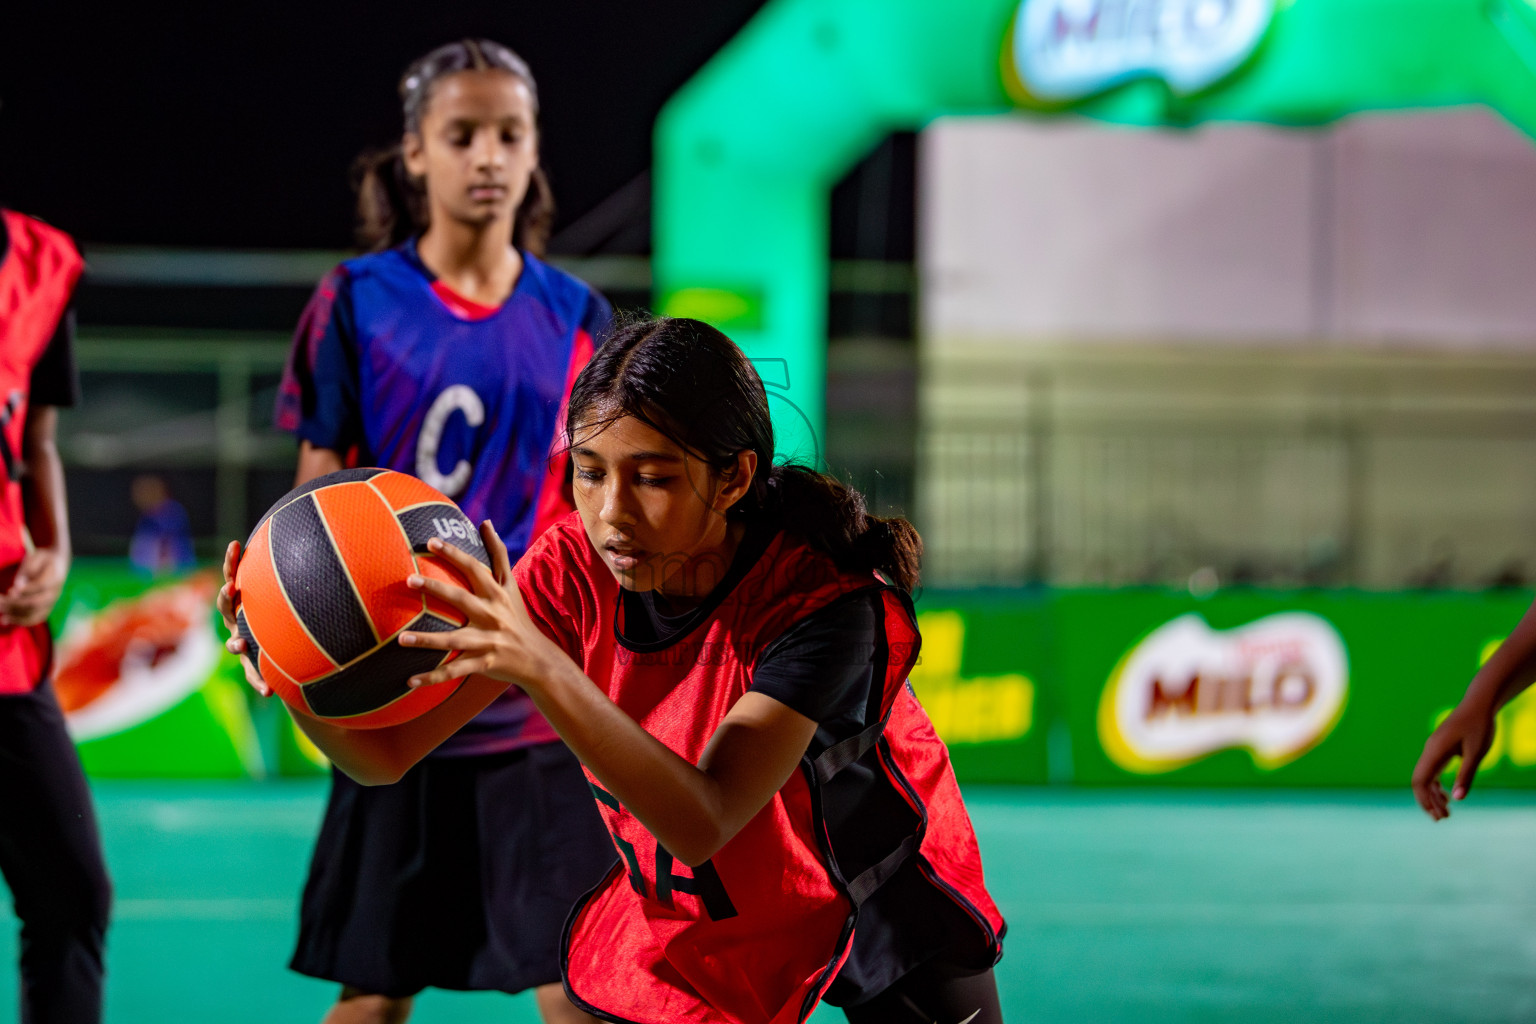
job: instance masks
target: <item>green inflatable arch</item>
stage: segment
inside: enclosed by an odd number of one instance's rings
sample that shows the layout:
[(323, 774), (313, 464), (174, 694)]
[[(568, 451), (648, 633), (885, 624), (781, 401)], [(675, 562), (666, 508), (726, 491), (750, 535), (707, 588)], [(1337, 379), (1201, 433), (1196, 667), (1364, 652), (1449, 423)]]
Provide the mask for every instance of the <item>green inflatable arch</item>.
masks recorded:
[(655, 266), (658, 308), (668, 314), (702, 318), (729, 332), (758, 363), (773, 405), (780, 455), (819, 462), (824, 397), (828, 198), (832, 185), (881, 138), (947, 114), (1069, 113), (1130, 125), (1184, 127), (1208, 121), (1252, 121), (1297, 126), (1322, 124), (1357, 111), (1484, 104), (1530, 135), (1536, 135), (1536, 6), (1519, 0), (774, 0), (669, 101), (656, 125)]

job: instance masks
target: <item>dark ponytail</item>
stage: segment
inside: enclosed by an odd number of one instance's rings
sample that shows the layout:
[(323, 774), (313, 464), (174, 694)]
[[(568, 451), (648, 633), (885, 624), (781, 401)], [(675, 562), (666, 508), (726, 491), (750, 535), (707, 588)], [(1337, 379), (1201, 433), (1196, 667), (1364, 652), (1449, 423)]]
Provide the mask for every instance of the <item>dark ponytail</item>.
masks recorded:
[(813, 547), (830, 555), (841, 568), (877, 570), (906, 592), (913, 593), (919, 582), (923, 544), (915, 527), (903, 517), (883, 518), (868, 514), (864, 495), (830, 476), (797, 464), (773, 465), (765, 481), (762, 511), (785, 529), (805, 538)]
[(863, 495), (832, 477), (800, 464), (773, 464), (773, 432), (764, 385), (744, 353), (723, 333), (695, 319), (661, 318), (635, 321), (618, 328), (582, 371), (571, 390), (565, 440), (573, 447), (577, 425), (587, 428), (629, 415), (646, 423), (723, 473), (733, 471), (740, 451), (756, 451), (759, 470), (746, 496), (730, 511), (733, 516), (764, 520), (798, 535), (847, 571), (878, 571), (909, 594), (918, 586), (922, 546), (918, 533), (907, 519), (869, 516)]
[(387, 148), (365, 151), (353, 162), (352, 183), (357, 197), (355, 230), (358, 246), (365, 251), (380, 251), (400, 244), (424, 228), (427, 221), (425, 196), (418, 184), (409, 177), (404, 164), (400, 143)]
[[(430, 225), (424, 185), (408, 175), (399, 142), (389, 147), (363, 152), (353, 164), (352, 179), (357, 198), (356, 231), (358, 245), (366, 251), (379, 251), (399, 244)], [(418, 133), (435, 84), (444, 76), (465, 71), (501, 71), (514, 75), (528, 87), (535, 117), (538, 113), (538, 89), (527, 64), (509, 48), (486, 39), (467, 39), (441, 46), (413, 62), (402, 76), (398, 89), (402, 103), (405, 134)], [(511, 242), (521, 250), (543, 257), (551, 231), (555, 209), (552, 191), (542, 167), (534, 167), (526, 193), (514, 217)]]

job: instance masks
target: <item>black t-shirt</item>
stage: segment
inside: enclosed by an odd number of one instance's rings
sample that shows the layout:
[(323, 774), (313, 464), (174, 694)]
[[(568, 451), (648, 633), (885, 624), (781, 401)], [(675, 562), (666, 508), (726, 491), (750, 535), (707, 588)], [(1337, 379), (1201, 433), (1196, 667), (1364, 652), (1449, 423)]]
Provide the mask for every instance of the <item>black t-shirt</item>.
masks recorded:
[[(821, 725), (824, 732), (850, 736), (862, 731), (873, 678), (876, 631), (880, 626), (880, 595), (874, 588), (835, 602), (795, 624), (766, 648), (753, 669), (751, 691), (765, 694)], [(728, 572), (704, 602), (692, 609), (674, 610), (661, 593), (622, 591), (623, 637), (626, 645), (641, 649), (666, 647), (699, 625), (744, 576), (772, 540), (775, 530), (753, 525), (744, 538)]]
[[(875, 657), (886, 614), (880, 589), (873, 587), (847, 595), (804, 618), (767, 646), (753, 669), (750, 691), (767, 695), (819, 724), (808, 753), (812, 756), (864, 730), (873, 687), (879, 685)], [(974, 927), (954, 901), (942, 897), (923, 877), (915, 857), (906, 863), (860, 907), (851, 955), (827, 992), (826, 1001), (841, 1007), (867, 1001), (917, 965), (937, 958), (968, 966), (976, 959)], [(752, 567), (777, 531), (754, 525), (743, 540), (726, 575), (706, 599), (694, 609), (676, 611), (656, 592), (621, 591), (622, 629), (615, 629), (626, 646), (640, 651), (665, 648), (701, 624)], [(877, 816), (900, 809), (871, 806), (881, 797), (892, 799), (880, 786), (864, 787), (867, 796), (851, 814)], [(840, 782), (857, 791), (859, 775), (873, 775), (869, 766), (859, 762), (844, 769)], [(832, 814), (835, 800), (828, 798), (825, 811)]]
[[(29, 405), (34, 406), (71, 407), (79, 400), (79, 380), (74, 355), (75, 312), (72, 298), (69, 306), (59, 320), (49, 344), (33, 368), (29, 388)], [(0, 264), (9, 255), (9, 240), (4, 221), (0, 218)]]

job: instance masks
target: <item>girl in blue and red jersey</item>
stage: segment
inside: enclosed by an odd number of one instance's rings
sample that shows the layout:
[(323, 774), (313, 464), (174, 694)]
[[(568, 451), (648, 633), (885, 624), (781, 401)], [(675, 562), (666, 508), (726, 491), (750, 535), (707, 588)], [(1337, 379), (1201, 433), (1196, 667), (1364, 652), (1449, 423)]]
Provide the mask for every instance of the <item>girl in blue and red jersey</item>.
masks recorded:
[[(540, 260), (552, 213), (548, 186), (538, 164), (537, 94), (530, 70), (511, 50), (487, 40), (467, 40), (438, 48), (409, 66), (400, 83), (405, 132), (397, 148), (364, 159), (359, 187), (360, 236), (375, 252), (344, 262), (322, 281), (299, 327), (278, 402), (277, 423), (301, 439), (297, 484), (350, 465), (383, 466), (416, 475), (454, 498), (475, 521), (488, 520), (510, 550), (520, 552), (571, 505), (566, 459), (553, 458), (570, 384), (609, 325), (611, 309), (590, 287)], [(368, 790), (337, 772), (304, 894), (294, 970), (344, 985), (327, 1022), (404, 1021), (414, 995), (425, 987), (516, 992), (533, 987), (545, 1021), (586, 1020), (560, 990), (557, 953), (561, 923), (570, 905), (613, 862), (613, 849), (591, 804), (578, 763), (525, 694), (509, 690), (468, 721), (396, 785)]]
[(435, 547), (473, 579), (473, 593), (412, 576), (407, 582), (459, 607), (470, 624), (447, 634), (404, 634), (399, 642), (462, 652), (413, 686), (466, 677), (450, 700), (386, 737), (304, 721), (306, 730), (343, 770), (368, 783), (394, 779), (510, 683), (520, 687), (581, 759), (621, 860), (575, 907), (566, 925), (561, 967), (575, 1003), (606, 1020), (644, 1024), (800, 1024), (824, 997), (858, 1024), (994, 1024), (1002, 1019), (991, 968), (1001, 954), (1003, 922), (984, 885), (979, 849), (945, 750), (906, 681), (920, 642), (909, 595), (917, 582), (921, 542), (906, 520), (869, 517), (859, 494), (808, 468), (772, 464), (773, 435), (764, 387), (744, 354), (721, 333), (695, 320), (659, 320), (621, 328), (583, 370), (572, 391), (565, 440), (574, 465), (576, 512), (550, 528), (515, 565), (488, 525), (482, 528), (495, 572), (440, 544)]

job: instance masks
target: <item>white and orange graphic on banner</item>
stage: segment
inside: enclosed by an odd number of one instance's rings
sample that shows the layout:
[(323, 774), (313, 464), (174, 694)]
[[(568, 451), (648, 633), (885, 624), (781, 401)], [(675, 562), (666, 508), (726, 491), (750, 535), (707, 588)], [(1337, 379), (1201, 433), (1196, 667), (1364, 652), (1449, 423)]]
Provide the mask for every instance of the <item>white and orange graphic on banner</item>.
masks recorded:
[(1101, 696), (1097, 725), (1104, 750), (1118, 766), (1143, 775), (1170, 771), (1224, 749), (1248, 749), (1259, 768), (1272, 769), (1293, 761), (1327, 737), (1343, 713), (1348, 691), (1348, 658), (1339, 632), (1326, 620), (1311, 613), (1289, 612), (1272, 615), (1228, 631), (1215, 631), (1198, 614), (1186, 614), (1154, 630), (1120, 659)]

